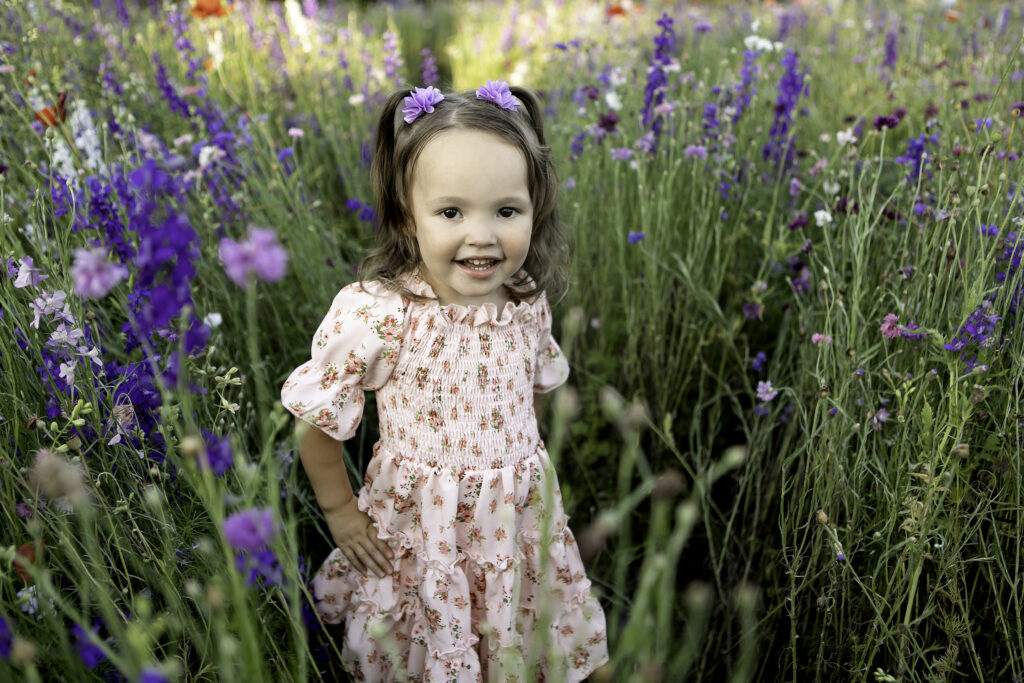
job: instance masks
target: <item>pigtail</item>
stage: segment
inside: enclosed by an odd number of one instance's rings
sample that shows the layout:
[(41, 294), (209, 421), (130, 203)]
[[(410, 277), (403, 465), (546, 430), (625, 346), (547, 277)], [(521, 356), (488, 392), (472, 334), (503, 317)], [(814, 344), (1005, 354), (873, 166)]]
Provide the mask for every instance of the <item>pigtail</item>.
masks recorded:
[(536, 94), (527, 88), (512, 86), (509, 90), (522, 104), (521, 114), (528, 120), (538, 142), (537, 154), (528, 156), (532, 166), (530, 172), (534, 194), (534, 226), (530, 247), (524, 267), (533, 279), (538, 290), (546, 290), (551, 298), (557, 301), (565, 293), (568, 283), (573, 247), (571, 236), (560, 222), (557, 207), (558, 181), (551, 150), (546, 141), (541, 104)]
[(396, 139), (395, 118), (407, 91), (400, 91), (392, 94), (385, 103), (378, 122), (374, 147), (374, 154), (371, 166), (371, 177), (381, 229), (401, 229), (401, 199), (399, 192), (395, 155)]
[(547, 146), (544, 130), (542, 112), (539, 100), (533, 91), (519, 86), (511, 86), (508, 91), (521, 102), (526, 111), (526, 113), (537, 136), (539, 143), (543, 146)]

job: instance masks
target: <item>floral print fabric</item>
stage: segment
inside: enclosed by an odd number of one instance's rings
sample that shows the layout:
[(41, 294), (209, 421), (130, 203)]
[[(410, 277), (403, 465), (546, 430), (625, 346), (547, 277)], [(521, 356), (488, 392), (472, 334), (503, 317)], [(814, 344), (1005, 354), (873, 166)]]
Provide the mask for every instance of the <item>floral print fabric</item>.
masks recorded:
[[(372, 517), (380, 535), (395, 553), (391, 574), (381, 579), (354, 571), (337, 548), (328, 556), (311, 584), (322, 620), (332, 623), (347, 622), (342, 655), (357, 680), (391, 681), (402, 671), (412, 681), (580, 681), (608, 658), (604, 614), (592, 593), (563, 510), (554, 471), (536, 427), (532, 394), (549, 391), (567, 380), (569, 366), (551, 335), (550, 307), (543, 295), (531, 302), (466, 306), (410, 302), (374, 283), (349, 285), (340, 292), (314, 338), (311, 360), (295, 370), (283, 386), (282, 400), (289, 410), (338, 439), (350, 438), (361, 416), (364, 390), (377, 390), (381, 435), (358, 496), (358, 507)], [(412, 292), (433, 298), (430, 287), (415, 273), (405, 283)], [(563, 655), (550, 659), (551, 643)]]

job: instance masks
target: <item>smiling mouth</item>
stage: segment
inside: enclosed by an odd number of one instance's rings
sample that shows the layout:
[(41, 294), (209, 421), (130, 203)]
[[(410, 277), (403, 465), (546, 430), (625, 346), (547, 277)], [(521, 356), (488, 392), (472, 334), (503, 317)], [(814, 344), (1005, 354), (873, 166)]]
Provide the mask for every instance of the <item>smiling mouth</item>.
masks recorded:
[(471, 270), (486, 271), (495, 266), (501, 259), (466, 259), (457, 261), (456, 262), (462, 266)]

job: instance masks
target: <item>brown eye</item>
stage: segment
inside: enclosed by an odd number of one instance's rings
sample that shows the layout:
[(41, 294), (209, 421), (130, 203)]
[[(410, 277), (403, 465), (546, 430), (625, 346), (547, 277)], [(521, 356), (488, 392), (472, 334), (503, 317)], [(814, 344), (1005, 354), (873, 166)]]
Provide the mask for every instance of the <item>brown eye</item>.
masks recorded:
[(452, 208), (446, 208), (440, 212), (440, 215), (449, 220), (453, 220), (459, 217), (460, 213), (458, 209)]
[(498, 215), (503, 218), (511, 218), (515, 216), (518, 212), (517, 210), (511, 207), (504, 207), (498, 210)]

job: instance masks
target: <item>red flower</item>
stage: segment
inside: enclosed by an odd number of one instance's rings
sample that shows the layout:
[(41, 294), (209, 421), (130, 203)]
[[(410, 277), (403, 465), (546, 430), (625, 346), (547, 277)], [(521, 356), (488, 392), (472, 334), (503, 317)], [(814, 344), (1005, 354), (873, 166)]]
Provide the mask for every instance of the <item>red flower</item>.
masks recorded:
[(222, 4), (222, 0), (195, 0), (195, 5), (190, 9), (190, 13), (195, 17), (200, 19), (204, 19), (212, 16), (217, 17), (224, 17), (235, 9), (232, 4), (226, 7)]
[[(26, 543), (21, 545), (16, 549), (16, 553), (13, 565), (16, 572), (21, 579), (26, 583), (31, 583), (31, 577), (27, 570), (27, 566), (34, 566), (37, 562), (37, 547), (35, 543)], [(38, 555), (40, 562), (42, 559), (42, 555), (45, 544), (44, 540), (40, 540), (38, 546)]]

